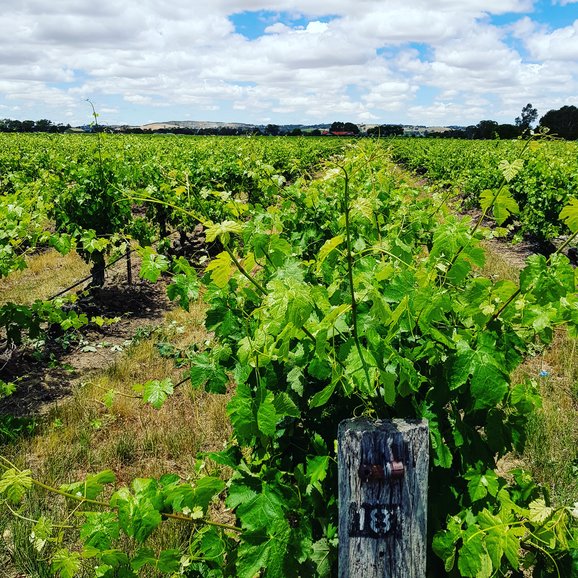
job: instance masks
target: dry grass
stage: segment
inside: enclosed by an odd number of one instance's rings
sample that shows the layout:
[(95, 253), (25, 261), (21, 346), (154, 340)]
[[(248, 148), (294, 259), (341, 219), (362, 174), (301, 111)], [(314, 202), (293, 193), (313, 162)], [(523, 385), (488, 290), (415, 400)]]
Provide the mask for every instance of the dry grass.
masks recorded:
[[(188, 383), (181, 385), (159, 411), (144, 404), (132, 386), (143, 382), (170, 377), (175, 384), (183, 379), (183, 370), (176, 369), (173, 359), (161, 357), (157, 343), (170, 343), (179, 349), (208, 338), (202, 326), (202, 307), (197, 307), (190, 313), (176, 312), (170, 313), (164, 327), (129, 348), (128, 352), (100, 374), (77, 388), (72, 398), (51, 411), (47, 420), (48, 425), (41, 434), (26, 442), (27, 461), (37, 469), (44, 472), (52, 483), (81, 478), (87, 473), (106, 468), (113, 469), (120, 481), (126, 483), (136, 476), (158, 476), (168, 472), (174, 472), (186, 477), (192, 472), (197, 452), (221, 448), (231, 432), (226, 411), (227, 397), (191, 390)], [(109, 408), (103, 402), (107, 392), (115, 392)]]
[[(193, 480), (198, 476), (197, 453), (204, 451), (219, 450), (230, 437), (231, 429), (226, 409), (229, 396), (192, 390), (188, 382), (178, 387), (160, 410), (144, 405), (131, 386), (148, 380), (169, 377), (177, 384), (183, 378), (184, 370), (175, 368), (174, 360), (160, 355), (158, 343), (168, 343), (181, 350), (194, 343), (203, 343), (208, 337), (203, 325), (204, 306), (192, 305), (190, 313), (179, 310), (168, 313), (164, 324), (145, 338), (136, 341), (112, 365), (76, 388), (72, 397), (52, 408), (43, 425), (34, 436), (7, 447), (1, 452), (22, 467), (30, 467), (35, 477), (54, 487), (84, 478), (87, 474), (109, 469), (114, 471), (118, 485), (127, 485), (136, 477), (158, 477), (166, 473), (177, 473), (182, 479)], [(9, 576), (50, 576), (45, 553), (36, 553), (29, 542), (30, 524), (5, 513), (0, 513), (0, 534), (7, 532), (8, 539), (0, 549), (0, 560), (4, 559), (4, 568), (11, 568)], [(33, 491), (24, 514), (33, 519), (45, 514), (54, 519), (67, 517), (66, 504), (59, 496)], [(169, 523), (156, 531), (150, 542), (151, 547), (166, 548), (184, 540), (190, 532), (190, 526), (182, 523)], [(216, 475), (227, 475), (223, 468), (209, 461), (203, 471)], [(104, 396), (110, 389), (116, 392), (109, 408), (103, 402)], [(227, 512), (216, 512), (217, 518), (227, 522)]]
[[(530, 419), (527, 428), (527, 441), (524, 453), (519, 456), (512, 456), (510, 461), (529, 469), (537, 481), (544, 483), (550, 488), (553, 502), (560, 505), (568, 505), (578, 500), (578, 345), (575, 339), (570, 338), (564, 328), (555, 332), (552, 344), (524, 362), (511, 378), (514, 384), (533, 379), (537, 384), (542, 397), (542, 407)], [(520, 258), (509, 259), (507, 248), (503, 253), (496, 243), (486, 244), (487, 260), (483, 274), (495, 279), (508, 279), (517, 282), (519, 277)]]
[(64, 256), (51, 249), (44, 252), (30, 256), (27, 260), (27, 268), (21, 271), (14, 272), (0, 283), (0, 306), (9, 301), (25, 305), (30, 304), (37, 299), (47, 299), (89, 274), (89, 266), (80, 258), (76, 252), (72, 252)]
[(486, 262), (483, 269), (483, 274), (491, 279), (500, 280), (509, 280), (517, 283), (519, 279), (519, 273), (520, 269), (518, 266), (519, 261), (509, 258), (506, 243), (500, 243), (493, 241), (485, 241), (482, 245), (486, 253)]
[(576, 340), (569, 338), (565, 330), (559, 330), (555, 335), (552, 345), (536, 356), (526, 361), (515, 374), (514, 379), (518, 382), (530, 379), (537, 381), (542, 398), (543, 407), (530, 419), (527, 429), (527, 443), (522, 458), (534, 475), (537, 480), (544, 483), (550, 488), (553, 501), (560, 505), (568, 505), (578, 500), (578, 356)]

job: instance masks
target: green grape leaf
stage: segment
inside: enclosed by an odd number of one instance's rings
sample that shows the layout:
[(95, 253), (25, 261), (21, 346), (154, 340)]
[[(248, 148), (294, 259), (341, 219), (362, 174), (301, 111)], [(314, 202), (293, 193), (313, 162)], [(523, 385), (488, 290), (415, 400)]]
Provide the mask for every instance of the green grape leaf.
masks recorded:
[(73, 244), (73, 240), (71, 235), (65, 233), (61, 234), (54, 233), (50, 237), (49, 243), (52, 247), (62, 255), (67, 255), (71, 251)]
[(332, 382), (314, 395), (309, 401), (309, 406), (311, 409), (323, 406), (328, 402), (336, 388), (338, 381), (332, 381)]
[(299, 396), (303, 396), (304, 386), (304, 376), (303, 369), (298, 366), (293, 367), (287, 375), (287, 382), (291, 390), (298, 394)]
[(154, 252), (154, 250), (150, 247), (146, 247), (140, 250), (141, 260), (140, 277), (153, 283), (156, 283), (160, 276), (169, 269), (169, 261), (164, 255), (160, 255)]
[(269, 528), (277, 519), (284, 519), (285, 514), (283, 507), (283, 502), (281, 498), (271, 491), (264, 488), (263, 491), (250, 500), (242, 504), (237, 507), (236, 513), (241, 522), (243, 529), (250, 531), (258, 531)]
[(194, 486), (189, 483), (177, 484), (166, 489), (164, 495), (164, 502), (172, 507), (173, 511), (182, 512), (185, 508), (193, 512), (198, 509), (201, 518), (205, 515), (210, 504), (213, 498), (225, 489), (225, 483), (219, 478), (208, 476), (203, 476), (196, 481)]
[(167, 288), (167, 296), (173, 301), (178, 300), (181, 307), (186, 310), (189, 311), (190, 302), (196, 300), (199, 295), (199, 282), (196, 275), (184, 274), (179, 274), (174, 276), (171, 284)]
[[(271, 541), (261, 533), (260, 534), (247, 536), (240, 546), (237, 553), (236, 570), (236, 574), (238, 578), (254, 578), (261, 575), (261, 569), (268, 567), (271, 548)], [(247, 540), (249, 537), (251, 541)], [(256, 544), (252, 543), (256, 541)]]
[(437, 414), (427, 407), (422, 407), (422, 417), (426, 418), (429, 422), (430, 442), (434, 457), (434, 464), (446, 468), (450, 468), (453, 461), (453, 456), (440, 430), (439, 426), (440, 420)]
[(499, 489), (499, 482), (496, 473), (491, 470), (489, 470), (482, 474), (474, 470), (472, 470), (464, 476), (467, 481), (468, 479), (468, 490), (470, 497), (473, 502), (483, 499), (489, 494), (495, 497)]
[(257, 435), (258, 429), (255, 411), (255, 401), (252, 395), (250, 387), (245, 383), (238, 383), (235, 394), (227, 406), (228, 413), (236, 435), (241, 443), (250, 441), (253, 436)]
[(163, 405), (169, 396), (173, 394), (174, 388), (171, 378), (166, 378), (162, 380), (150, 380), (141, 385), (133, 386), (142, 391), (143, 401), (151, 405), (156, 409), (160, 409)]
[(318, 357), (313, 358), (308, 367), (308, 373), (312, 376), (319, 380), (324, 380), (328, 378), (331, 374), (332, 370), (331, 366), (327, 360), (320, 360)]
[(191, 363), (190, 374), (191, 384), (193, 388), (198, 388), (204, 385), (206, 391), (213, 393), (218, 393), (222, 394), (226, 393), (229, 379), (225, 371), (215, 361), (208, 353), (193, 354), (191, 357)]
[(463, 536), (463, 544), (458, 553), (458, 566), (461, 576), (469, 578), (489, 578), (492, 574), (492, 562), (485, 545), (483, 539), (484, 534), (476, 526), (472, 526), (467, 530)]
[(222, 288), (226, 287), (233, 270), (233, 263), (230, 255), (225, 250), (213, 258), (206, 268), (207, 271), (211, 273), (211, 279), (218, 287)]
[(116, 480), (115, 474), (110, 470), (105, 470), (96, 474), (89, 474), (84, 481), (76, 482), (69, 484), (62, 485), (60, 489), (70, 494), (90, 499), (96, 499), (102, 492), (105, 484), (113, 484)]
[(514, 569), (518, 569), (520, 562), (520, 558), (521, 536), (525, 533), (525, 528), (510, 528), (506, 534), (505, 539), (502, 544), (506, 557)]
[(331, 252), (344, 242), (345, 238), (344, 235), (339, 235), (325, 242), (319, 251), (316, 261), (316, 271), (319, 272), (323, 263), (327, 258)]
[(52, 522), (44, 516), (41, 516), (35, 524), (29, 537), (30, 542), (32, 543), (36, 551), (40, 552), (44, 547), (48, 539), (52, 536), (53, 528)]
[(243, 224), (235, 221), (227, 220), (216, 224), (211, 224), (205, 231), (205, 237), (207, 242), (213, 242), (218, 237), (225, 246), (228, 243), (231, 233), (236, 234), (241, 234), (244, 228)]
[(117, 391), (113, 389), (109, 389), (104, 395), (102, 400), (105, 406), (109, 409), (111, 409), (115, 399), (117, 392)]
[(274, 397), (273, 404), (277, 415), (281, 418), (286, 416), (289, 417), (299, 418), (301, 414), (296, 404), (286, 392), (279, 392)]
[(512, 215), (517, 215), (519, 212), (519, 207), (509, 190), (505, 186), (497, 192), (497, 194), (490, 190), (483, 191), (480, 196), (480, 204), (483, 210), (487, 211), (491, 206), (493, 210), (493, 214), (497, 224), (501, 225)]
[(59, 550), (53, 555), (51, 563), (52, 572), (62, 578), (74, 578), (81, 569), (81, 558), (79, 552), (71, 552), (64, 548)]
[(512, 181), (522, 169), (524, 165), (523, 159), (518, 158), (511, 162), (503, 160), (499, 163), (498, 167), (502, 174), (505, 180), (508, 182)]
[(274, 402), (274, 397), (273, 393), (269, 391), (265, 391), (259, 404), (257, 411), (257, 422), (259, 430), (265, 435), (271, 437), (275, 434), (277, 424), (279, 420), (277, 414)]
[(121, 529), (129, 536), (134, 538), (139, 542), (144, 542), (162, 521), (162, 517), (158, 510), (147, 497), (137, 497), (131, 494), (128, 488), (122, 488), (111, 496), (111, 507), (116, 507), (118, 510), (118, 518)]
[(241, 504), (246, 503), (254, 499), (257, 495), (257, 491), (261, 485), (253, 479), (245, 479), (234, 478), (231, 482), (226, 500), (226, 506), (233, 509)]
[(446, 572), (450, 572), (455, 564), (456, 552), (456, 543), (459, 537), (459, 533), (448, 528), (448, 530), (441, 531), (435, 534), (432, 545), (432, 548), (436, 555), (444, 561), (444, 567)]
[(358, 391), (365, 395), (373, 395), (378, 382), (378, 371), (376, 367), (376, 362), (371, 352), (365, 348), (361, 347), (359, 348), (352, 348), (345, 362), (345, 376), (346, 382), (350, 391)]
[(552, 514), (555, 510), (551, 507), (547, 506), (543, 497), (538, 499), (534, 500), (529, 504), (529, 518), (532, 522), (541, 523), (545, 522)]
[[(209, 559), (214, 563), (224, 567), (225, 559), (225, 555), (227, 551), (226, 543), (219, 531), (215, 528), (206, 527), (202, 533), (200, 545), (200, 550), (205, 558)], [(216, 574), (214, 578), (218, 578)]]
[(504, 398), (508, 392), (509, 387), (508, 383), (501, 370), (493, 364), (481, 361), (475, 364), (473, 368), (470, 389), (474, 402), (473, 408), (476, 410), (494, 407), (498, 405)]
[(147, 564), (159, 571), (165, 573), (170, 573), (177, 572), (180, 567), (181, 552), (176, 549), (163, 550), (157, 558), (153, 550), (149, 548), (140, 548), (136, 555), (131, 561), (131, 566), (134, 570), (139, 571)]
[(150, 548), (140, 548), (132, 559), (131, 562), (131, 566), (134, 570), (139, 571), (144, 566), (148, 564), (154, 567), (156, 566), (157, 559), (154, 551)]
[(120, 528), (116, 514), (112, 512), (83, 512), (86, 521), (81, 528), (80, 534), (85, 546), (90, 546), (98, 548), (100, 550), (106, 550), (110, 548), (114, 540), (118, 539)]
[(491, 514), (487, 509), (483, 509), (478, 515), (478, 520), (481, 528), (486, 534), (486, 544), (488, 552), (492, 560), (492, 564), (496, 568), (500, 567), (504, 553), (513, 568), (518, 569), (519, 565), (520, 537), (525, 535), (526, 529), (524, 526), (508, 526), (506, 522), (514, 520), (503, 519), (498, 515)]
[(0, 480), (0, 495), (5, 495), (8, 501), (15, 504), (21, 501), (27, 490), (31, 488), (32, 484), (31, 470), (18, 471), (12, 467), (4, 472)]
[(562, 221), (563, 220), (572, 233), (578, 232), (578, 198), (572, 198), (566, 206), (561, 210), (559, 217)]
[(326, 478), (330, 460), (329, 456), (316, 456), (311, 458), (307, 458), (306, 475), (309, 482), (305, 493), (310, 494), (313, 488), (317, 488), (321, 492), (321, 482)]
[(206, 512), (210, 503), (215, 496), (224, 490), (225, 486), (225, 482), (219, 478), (208, 476), (204, 476), (196, 481), (193, 494), (194, 506), (200, 506), (206, 514)]
[(327, 539), (323, 538), (312, 544), (311, 560), (316, 564), (317, 575), (321, 578), (327, 578), (330, 576), (331, 568), (331, 548)]

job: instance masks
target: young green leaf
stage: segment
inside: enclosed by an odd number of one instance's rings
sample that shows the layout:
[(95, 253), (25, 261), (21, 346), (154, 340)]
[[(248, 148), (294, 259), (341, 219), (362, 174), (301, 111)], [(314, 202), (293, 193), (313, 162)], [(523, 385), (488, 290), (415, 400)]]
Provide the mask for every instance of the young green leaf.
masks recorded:
[(140, 277), (153, 283), (156, 283), (160, 276), (169, 269), (169, 261), (164, 255), (160, 255), (154, 252), (154, 250), (150, 247), (146, 247), (140, 250), (141, 260)]
[(243, 224), (230, 220), (226, 220), (220, 223), (210, 225), (205, 232), (205, 237), (207, 242), (213, 242), (218, 237), (225, 246), (228, 243), (231, 233), (236, 234), (242, 233), (243, 229)]
[(501, 161), (498, 166), (505, 180), (508, 182), (512, 181), (518, 174), (522, 169), (524, 165), (523, 159), (518, 158), (511, 162), (504, 160)]
[(31, 488), (32, 484), (31, 470), (18, 471), (12, 467), (4, 472), (0, 480), (0, 495), (4, 495), (10, 503), (16, 504), (21, 501), (27, 490)]
[(74, 578), (81, 569), (81, 560), (79, 552), (71, 552), (67, 549), (64, 548), (59, 550), (53, 555), (51, 564), (52, 572), (60, 578)]
[(534, 500), (529, 504), (529, 508), (530, 512), (529, 519), (534, 522), (541, 523), (545, 522), (552, 514), (555, 510), (551, 507), (547, 506), (543, 497), (538, 499)]
[(95, 499), (103, 492), (105, 484), (113, 484), (116, 480), (115, 474), (110, 470), (105, 470), (96, 474), (89, 474), (84, 481), (76, 482), (69, 484), (62, 485), (61, 488), (65, 492), (90, 499)]
[(571, 199), (567, 205), (561, 211), (559, 216), (561, 220), (563, 220), (572, 233), (578, 232), (578, 198), (575, 197)]
[(171, 378), (166, 378), (162, 380), (150, 380), (143, 384), (142, 389), (143, 401), (150, 404), (156, 409), (160, 409), (168, 397), (174, 393), (174, 387)]
[(502, 187), (497, 193), (497, 194), (490, 190), (483, 191), (480, 195), (480, 204), (483, 210), (487, 211), (491, 206), (493, 210), (493, 214), (497, 224), (501, 225), (512, 215), (516, 215), (520, 212), (519, 207), (516, 201), (513, 197), (510, 191), (506, 187)]
[(233, 270), (233, 262), (228, 252), (224, 251), (216, 256), (207, 266), (206, 270), (211, 273), (211, 279), (218, 287), (222, 288), (226, 287)]

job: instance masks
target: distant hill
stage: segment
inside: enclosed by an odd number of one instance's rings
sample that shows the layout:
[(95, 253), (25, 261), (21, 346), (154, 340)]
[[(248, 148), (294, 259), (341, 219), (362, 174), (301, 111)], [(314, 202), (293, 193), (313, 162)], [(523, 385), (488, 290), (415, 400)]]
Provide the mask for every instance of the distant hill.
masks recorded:
[(214, 121), (164, 121), (166, 122), (150, 123), (140, 126), (144, 130), (158, 130), (174, 128), (201, 129), (205, 129), (220, 128), (224, 127), (229, 128), (239, 128), (248, 129), (256, 127), (258, 125), (243, 123), (215, 122)]
[[(186, 129), (192, 131), (212, 129), (230, 129), (237, 130), (241, 133), (249, 133), (254, 130), (258, 130), (263, 133), (266, 129), (266, 124), (259, 124), (213, 121), (171, 120), (144, 124), (139, 126), (117, 125), (109, 125), (109, 128), (115, 130), (140, 129), (146, 131), (159, 131), (175, 129)], [(449, 130), (462, 127), (431, 126), (419, 125), (402, 125), (405, 135), (410, 136), (424, 136), (427, 134), (444, 132)], [(310, 125), (300, 124), (285, 124), (277, 125), (281, 134), (289, 133), (296, 129), (300, 129), (305, 133), (315, 130), (327, 131), (331, 128), (331, 123), (319, 123)], [(361, 133), (365, 133), (370, 129), (381, 125), (360, 123), (358, 126)]]

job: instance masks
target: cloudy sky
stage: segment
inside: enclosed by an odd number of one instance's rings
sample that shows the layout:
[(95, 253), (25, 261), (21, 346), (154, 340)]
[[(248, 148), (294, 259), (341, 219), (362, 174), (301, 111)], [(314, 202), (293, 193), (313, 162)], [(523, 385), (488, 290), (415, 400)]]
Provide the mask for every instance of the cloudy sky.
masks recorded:
[(173, 120), (210, 120), (276, 124), (351, 121), (360, 123), (449, 124), (474, 124), (483, 118), (511, 123), (528, 101), (542, 114), (566, 104), (578, 105), (578, 0), (227, 0), (0, 0), (0, 118), (33, 119), (47, 118), (55, 122), (85, 124), (91, 120), (87, 97), (94, 103), (104, 124), (128, 123), (133, 124)]

